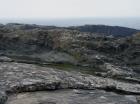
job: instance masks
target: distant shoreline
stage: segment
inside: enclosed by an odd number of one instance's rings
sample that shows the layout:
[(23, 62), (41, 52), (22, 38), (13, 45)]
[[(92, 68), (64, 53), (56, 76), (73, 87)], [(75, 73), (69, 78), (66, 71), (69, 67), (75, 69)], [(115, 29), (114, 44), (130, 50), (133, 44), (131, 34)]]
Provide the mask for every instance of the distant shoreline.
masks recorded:
[(51, 26), (65, 27), (72, 26), (90, 25), (103, 25), (118, 26), (127, 27), (129, 28), (140, 29), (140, 18), (77, 18), (67, 19), (63, 18), (65, 19), (0, 19), (0, 23), (4, 24), (11, 23), (15, 23), (30, 24), (44, 25)]

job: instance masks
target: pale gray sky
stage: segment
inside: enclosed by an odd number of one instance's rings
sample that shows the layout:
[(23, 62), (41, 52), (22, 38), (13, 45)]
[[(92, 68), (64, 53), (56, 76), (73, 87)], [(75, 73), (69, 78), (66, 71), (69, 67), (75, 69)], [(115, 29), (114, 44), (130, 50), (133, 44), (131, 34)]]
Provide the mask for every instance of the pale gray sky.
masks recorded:
[(70, 18), (89, 17), (140, 17), (140, 0), (0, 0), (0, 18), (31, 18), (29, 19), (36, 18)]

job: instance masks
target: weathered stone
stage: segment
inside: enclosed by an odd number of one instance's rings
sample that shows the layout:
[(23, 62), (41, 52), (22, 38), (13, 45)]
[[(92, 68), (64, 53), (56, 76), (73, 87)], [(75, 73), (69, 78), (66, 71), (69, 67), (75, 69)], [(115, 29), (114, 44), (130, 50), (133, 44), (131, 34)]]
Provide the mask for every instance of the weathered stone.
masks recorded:
[(73, 72), (69, 72), (63, 71), (56, 69), (38, 66), (36, 65), (19, 63), (11, 62), (3, 62), (5, 63), (0, 63), (0, 87), (4, 89), (0, 89), (2, 91), (7, 93), (8, 94), (20, 92), (40, 91), (48, 90), (65, 89), (88, 89), (86, 90), (96, 89), (109, 90), (114, 91), (119, 93), (130, 94), (140, 94), (140, 85), (138, 84), (134, 84), (123, 82), (122, 82), (107, 78), (98, 77), (90, 75)]
[[(0, 91), (0, 104), (4, 104), (6, 102), (8, 97), (7, 96), (5, 93), (6, 92)], [(2, 90), (2, 89), (1, 88), (1, 90)]]
[[(79, 103), (90, 104), (93, 99), (95, 100), (95, 104), (100, 104), (105, 103), (112, 104), (116, 103), (121, 104), (135, 104), (136, 102), (135, 95), (140, 95), (140, 70), (139, 72), (140, 64), (140, 55), (139, 32), (135, 35), (131, 36), (133, 32), (134, 33), (138, 32), (138, 30), (119, 27), (99, 26), (67, 27), (69, 28), (62, 27), (46, 26), (42, 26), (11, 23), (13, 24), (1, 25), (0, 28), (0, 88), (0, 104), (2, 104), (7, 100), (7, 96), (11, 94), (26, 92), (30, 92), (35, 91), (35, 95), (39, 91), (58, 90), (63, 89), (84, 89), (83, 92), (75, 90), (75, 93), (79, 95), (77, 99), (73, 98), (76, 102), (72, 102), (65, 99), (67, 103), (74, 104)], [(79, 100), (87, 90), (92, 90), (95, 89), (100, 89), (101, 91), (105, 90), (120, 93), (125, 95), (121, 95), (117, 94), (115, 96), (108, 92), (104, 92), (114, 98), (109, 97), (109, 101), (106, 101), (108, 97), (106, 96), (100, 96), (99, 100), (93, 98), (91, 101), (91, 98), (84, 100)], [(37, 101), (36, 97), (34, 104), (53, 104), (58, 103), (62, 104), (64, 102), (57, 102), (57, 98), (47, 101)], [(91, 93), (96, 93), (94, 97), (99, 94), (104, 94), (99, 91), (91, 91)], [(116, 102), (115, 97), (120, 97), (121, 102)], [(60, 67), (64, 70), (74, 71), (72, 72), (62, 71)], [(88, 97), (91, 95), (89, 93), (83, 97)], [(91, 31), (90, 29), (95, 27), (96, 29)], [(71, 93), (75, 95), (71, 90), (67, 92)], [(139, 96), (136, 97), (139, 103)], [(110, 29), (114, 29), (109, 34)], [(119, 35), (124, 37), (115, 37)], [(129, 35), (129, 37), (125, 37), (124, 35)], [(99, 32), (98, 30), (99, 27), (101, 28)], [(105, 36), (107, 35), (114, 35), (112, 36)], [(132, 95), (127, 95), (125, 94), (134, 94)], [(27, 99), (30, 103), (31, 100)], [(25, 101), (20, 103), (26, 103)], [(102, 77), (97, 77), (97, 75), (100, 76)], [(69, 100), (72, 99), (68, 97)], [(81, 72), (85, 74), (81, 74)], [(124, 102), (122, 103), (122, 99)], [(112, 100), (113, 98), (114, 102)]]
[(129, 95), (126, 96), (117, 94), (110, 92), (103, 91), (97, 90), (79, 90), (76, 89), (72, 90), (65, 90), (49, 91), (37, 92), (23, 93), (15, 95), (10, 96), (6, 104), (137, 104), (137, 101), (135, 96)]

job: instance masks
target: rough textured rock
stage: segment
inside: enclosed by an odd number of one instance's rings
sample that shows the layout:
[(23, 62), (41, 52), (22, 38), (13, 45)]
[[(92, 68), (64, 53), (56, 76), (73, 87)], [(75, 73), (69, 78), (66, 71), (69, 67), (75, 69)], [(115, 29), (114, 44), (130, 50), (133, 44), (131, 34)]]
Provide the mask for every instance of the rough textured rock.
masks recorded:
[[(115, 34), (120, 34), (116, 31), (123, 30), (121, 34), (129, 34), (129, 37), (117, 37), (102, 35), (99, 33), (89, 31), (88, 33), (84, 32), (77, 31), (77, 28), (80, 28), (80, 27), (74, 27), (76, 30), (69, 28), (52, 27), (22, 24), (8, 24), (1, 27), (0, 28), (0, 53), (5, 55), (16, 56), (21, 56), (25, 57), (29, 59), (30, 58), (38, 59), (42, 61), (52, 62), (57, 63), (72, 63), (78, 62), (79, 65), (89, 65), (87, 66), (92, 67), (94, 66), (99, 67), (99, 64), (109, 63), (114, 65), (125, 66), (132, 68), (135, 72), (140, 72), (139, 70), (140, 50), (139, 37), (139, 33), (135, 34), (137, 35), (132, 35), (139, 31), (137, 31), (137, 30), (119, 27), (109, 27), (105, 30), (106, 26), (86, 26), (81, 27), (84, 31), (84, 29), (88, 28), (94, 31), (99, 30), (100, 33), (103, 29), (104, 34), (105, 33), (109, 33), (105, 31), (111, 31)], [(115, 31), (114, 33), (113, 30), (115, 30)], [(98, 57), (93, 57), (96, 56)]]
[(12, 62), (2, 62), (4, 63), (0, 63), (0, 91), (3, 92), (0, 96), (1, 96), (1, 104), (5, 101), (6, 97), (6, 95), (3, 95), (3, 93), (10, 94), (21, 92), (40, 91), (48, 90), (67, 89), (87, 89), (85, 90), (97, 89), (108, 90), (120, 93), (129, 94), (140, 94), (140, 85), (138, 84), (133, 84), (119, 81), (107, 78), (98, 77), (90, 75), (83, 74), (75, 72), (68, 72), (55, 69), (51, 68), (43, 67), (35, 65), (29, 64), (18, 63)]
[(112, 64), (108, 63), (104, 63), (104, 65), (100, 67), (105, 73), (104, 76), (109, 77), (130, 77), (134, 75), (135, 74), (131, 68), (119, 66), (116, 66)]
[[(95, 67), (100, 70), (102, 70), (101, 66), (105, 65), (105, 63), (108, 63), (114, 66), (119, 67), (120, 67), (118, 72), (118, 70), (111, 71), (109, 72), (109, 76), (116, 76), (120, 77), (120, 75), (126, 77), (131, 73), (133, 77), (135, 76), (133, 72), (140, 74), (139, 67), (139, 60), (140, 56), (139, 53), (139, 49), (138, 38), (135, 38), (139, 36), (139, 35), (134, 36), (129, 38), (118, 38), (102, 36), (99, 35), (94, 33), (84, 33), (77, 31), (73, 30), (59, 29), (45, 30), (41, 28), (37, 27), (38, 28), (28, 29), (17, 29), (14, 31), (2, 32), (0, 35), (0, 52), (2, 55), (6, 55), (12, 57), (13, 57), (19, 60), (23, 60), (27, 62), (31, 61), (35, 61), (43, 63), (69, 63), (75, 65), (86, 66), (91, 67)], [(137, 44), (135, 43), (137, 40)], [(98, 70), (94, 70), (97, 71), (98, 73)], [(129, 70), (124, 70), (127, 69)]]
[(129, 95), (120, 95), (110, 92), (103, 91), (97, 90), (79, 90), (75, 89), (73, 90), (62, 90), (52, 91), (46, 92), (48, 91), (43, 92), (39, 92), (23, 93), (15, 95), (10, 96), (6, 104), (138, 104), (135, 96)]
[[(111, 95), (107, 97), (110, 100), (103, 102), (105, 101), (99, 103), (100, 98), (94, 99), (98, 104), (107, 103), (130, 104), (128, 103), (136, 104), (135, 98), (139, 103), (140, 87), (140, 33), (135, 34), (138, 30), (120, 27), (98, 26), (69, 27), (67, 28), (63, 27), (47, 26), (30, 25), (26, 24), (21, 24), (11, 23), (13, 24), (1, 25), (0, 28), (0, 104), (4, 104), (8, 97), (9, 99), (13, 98), (8, 96), (11, 94), (36, 91), (35, 92), (34, 94), (40, 94), (37, 91), (55, 90), (64, 89), (84, 89), (82, 92), (88, 94), (82, 98), (90, 101), (94, 100), (90, 98), (89, 90), (97, 89), (101, 91), (94, 90), (95, 93), (104, 95), (102, 91), (104, 90), (109, 91), (120, 93), (125, 95), (116, 94), (115, 97), (111, 92), (103, 92), (106, 94)], [(64, 98), (68, 104), (79, 103), (79, 100), (83, 94), (77, 96), (76, 102), (69, 101), (71, 95), (64, 95), (69, 98)], [(59, 103), (59, 101), (53, 102), (35, 102), (39, 98), (35, 98), (35, 101), (33, 100), (34, 103)], [(114, 99), (114, 97), (119, 98), (120, 98), (120, 102)], [(69, 94), (74, 94), (72, 90), (68, 91)], [(64, 97), (63, 92), (59, 91)], [(56, 95), (54, 99), (57, 100), (57, 95)], [(81, 91), (77, 90), (79, 94)], [(50, 92), (43, 92), (44, 94)], [(118, 37), (119, 35), (124, 37)], [(113, 98), (114, 102), (111, 102)], [(126, 94), (131, 94), (130, 96)], [(10, 103), (15, 103), (11, 101)], [(19, 94), (17, 97), (21, 95)], [(47, 95), (45, 99), (47, 99)], [(85, 98), (87, 95), (87, 99)]]
[(55, 70), (52, 68), (41, 67), (39, 66), (29, 64), (17, 63), (0, 63), (0, 72), (1, 70), (0, 76), (1, 80), (0, 81), (2, 85), (0, 86), (4, 86), (4, 87), (9, 90), (6, 91), (13, 92), (15, 91), (20, 92), (24, 91), (33, 90), (53, 89), (70, 88), (75, 88), (92, 89), (96, 88), (103, 89), (109, 89), (121, 91), (125, 93), (131, 93), (140, 94), (140, 85), (138, 84), (134, 84), (122, 82), (106, 78), (96, 77), (91, 75), (87, 75), (79, 73), (69, 72), (57, 70)]
[[(0, 104), (5, 104), (5, 102), (6, 102), (8, 98), (4, 91), (0, 91)], [(2, 89), (1, 88), (1, 90), (2, 90)]]

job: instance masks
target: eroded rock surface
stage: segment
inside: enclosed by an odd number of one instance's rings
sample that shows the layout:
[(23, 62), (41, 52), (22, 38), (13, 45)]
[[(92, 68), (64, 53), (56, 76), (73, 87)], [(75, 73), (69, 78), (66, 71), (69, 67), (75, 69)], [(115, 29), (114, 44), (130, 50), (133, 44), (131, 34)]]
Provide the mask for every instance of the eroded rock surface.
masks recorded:
[(134, 84), (130, 83), (122, 82), (115, 80), (107, 78), (98, 77), (90, 75), (78, 73), (76, 72), (69, 72), (63, 71), (56, 69), (47, 67), (43, 67), (35, 65), (29, 64), (20, 63), (10, 62), (4, 62), (0, 63), (0, 92), (4, 92), (0, 95), (1, 99), (1, 103), (0, 104), (4, 104), (4, 102), (7, 97), (6, 93), (7, 94), (10, 94), (22, 92), (39, 91), (51, 90), (66, 89), (83, 89), (87, 90), (96, 89), (108, 90), (120, 93), (127, 94), (135, 94), (139, 95), (140, 93), (140, 84)]
[[(140, 76), (140, 49), (140, 35), (139, 30), (132, 29), (119, 27), (101, 26), (92, 26), (68, 27), (69, 28), (61, 27), (54, 27), (23, 24), (9, 24), (0, 26), (0, 55), (3, 55), (13, 57), (19, 60), (23, 60), (27, 63), (31, 61), (36, 61), (42, 63), (62, 63), (66, 64), (67, 63), (75, 65), (86, 66), (92, 68), (96, 67), (96, 68), (105, 72), (106, 74), (107, 67), (101, 68), (107, 63), (113, 66), (110, 71), (107, 71), (107, 75), (104, 77), (120, 77), (126, 79), (125, 77), (132, 76), (137, 80), (136, 76)], [(120, 34), (123, 37), (119, 37)], [(6, 59), (4, 60), (11, 61)]]
[[(43, 26), (23, 24), (14, 24), (0, 25), (0, 104), (4, 104), (9, 97), (8, 104), (14, 103), (17, 104), (25, 103), (23, 99), (30, 102), (28, 103), (39, 104), (63, 104), (71, 104), (75, 103), (80, 104), (93, 104), (94, 102), (98, 104), (135, 104), (140, 102), (140, 39), (140, 35), (139, 30), (132, 29), (120, 27), (100, 26), (93, 26), (67, 27)], [(44, 100), (33, 95), (37, 95), (41, 94), (45, 96)], [(59, 94), (65, 97), (62, 102), (59, 101)], [(55, 102), (46, 102), (45, 100), (52, 98)], [(79, 95), (71, 90), (67, 89), (77, 89)], [(24, 94), (25, 98), (21, 97), (23, 92), (28, 92)], [(18, 94), (17, 96), (11, 97), (14, 93)], [(55, 92), (46, 92), (45, 91), (50, 91), (59, 90)], [(36, 99), (43, 100), (43, 102), (37, 102), (39, 101)], [(90, 91), (94, 93), (96, 94), (90, 94)], [(68, 95), (63, 93), (67, 91)], [(118, 93), (115, 96), (113, 92)], [(109, 100), (100, 100), (106, 98)], [(34, 98), (29, 100), (28, 97)], [(112, 92), (105, 92), (103, 91), (112, 91)], [(104, 95), (104, 96), (100, 98), (100, 95)], [(71, 101), (71, 99), (75, 99), (75, 101)], [(64, 90), (58, 91), (61, 89), (66, 89)], [(73, 97), (72, 95), (76, 96), (77, 98)], [(29, 92), (36, 91), (33, 93)], [(83, 89), (82, 91), (78, 89)], [(51, 97), (54, 95), (54, 98)], [(37, 92), (42, 91), (44, 92)]]
[(73, 89), (75, 90), (62, 90), (52, 91), (36, 92), (26, 93), (22, 93), (15, 95), (10, 96), (6, 104), (138, 104), (135, 96), (129, 95), (119, 95), (112, 92), (109, 92), (97, 90), (79, 90)]

